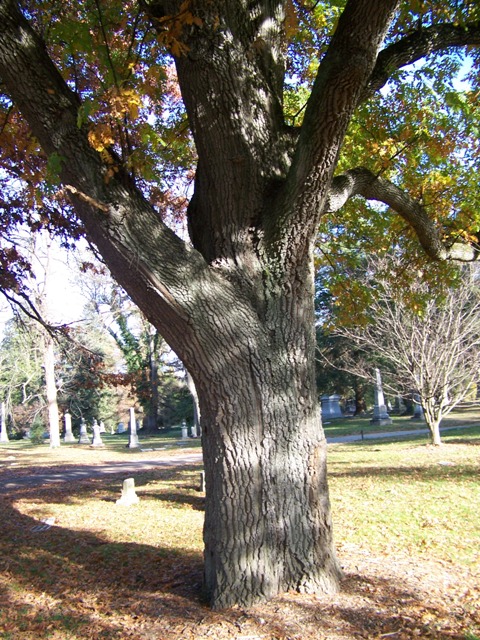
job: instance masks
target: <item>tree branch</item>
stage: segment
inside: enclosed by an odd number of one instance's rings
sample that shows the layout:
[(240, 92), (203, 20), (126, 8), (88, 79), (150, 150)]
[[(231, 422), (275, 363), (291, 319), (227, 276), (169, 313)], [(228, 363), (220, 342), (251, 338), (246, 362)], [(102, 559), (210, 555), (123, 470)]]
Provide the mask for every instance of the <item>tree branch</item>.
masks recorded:
[(379, 54), (368, 84), (362, 95), (361, 100), (365, 100), (385, 85), (393, 72), (422, 58), (432, 53), (453, 47), (480, 45), (480, 22), (473, 22), (462, 26), (450, 24), (435, 25), (417, 30), (382, 50)]
[[(115, 175), (110, 175), (108, 165), (89, 143), (87, 126), (78, 127), (77, 117), (80, 104), (76, 95), (70, 89), (49, 57), (45, 45), (12, 0), (0, 2), (0, 75), (12, 99), (22, 113), (47, 155), (56, 154), (61, 160), (60, 176), (62, 183), (68, 190), (75, 209), (87, 230), (89, 238), (95, 243), (112, 273), (140, 307), (149, 311), (150, 317), (164, 318), (172, 332), (169, 342), (180, 342), (180, 326), (185, 327), (190, 313), (200, 308), (206, 290), (211, 286), (221, 287), (227, 284), (220, 278), (214, 277), (200, 254), (192, 249), (162, 222), (160, 217), (134, 185), (120, 164)], [(188, 293), (195, 281), (198, 285), (194, 302)], [(162, 328), (167, 338), (167, 329)]]
[(435, 260), (454, 260), (468, 262), (480, 260), (480, 248), (475, 246), (457, 242), (450, 245), (443, 240), (442, 232), (429, 216), (423, 206), (394, 184), (364, 168), (359, 167), (348, 171), (344, 174), (337, 176), (333, 179), (323, 212), (333, 212), (341, 208), (349, 198), (358, 195), (368, 200), (374, 200), (386, 204), (408, 222), (414, 230), (425, 252)]
[(364, 88), (376, 63), (378, 52), (399, 3), (395, 0), (350, 0), (342, 14), (327, 52), (320, 65), (307, 105), (295, 153), (285, 186), (284, 216), (279, 216), (272, 228), (271, 244), (275, 247), (275, 233), (287, 232), (286, 249), (289, 255), (301, 255), (307, 248), (312, 234), (318, 225), (318, 218), (348, 125)]

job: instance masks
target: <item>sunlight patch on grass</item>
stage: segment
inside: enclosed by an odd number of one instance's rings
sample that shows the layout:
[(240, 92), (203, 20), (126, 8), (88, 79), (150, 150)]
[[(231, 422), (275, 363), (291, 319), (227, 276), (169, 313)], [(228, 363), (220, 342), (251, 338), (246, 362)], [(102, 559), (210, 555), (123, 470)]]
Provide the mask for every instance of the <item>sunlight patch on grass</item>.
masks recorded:
[(479, 565), (480, 557), (478, 542), (480, 535), (480, 504), (479, 463), (476, 448), (468, 445), (447, 445), (443, 448), (415, 447), (409, 443), (372, 445), (360, 444), (329, 449), (329, 472), (333, 515), (336, 539), (339, 545), (354, 544), (381, 553), (405, 552), (430, 556), (474, 567)]

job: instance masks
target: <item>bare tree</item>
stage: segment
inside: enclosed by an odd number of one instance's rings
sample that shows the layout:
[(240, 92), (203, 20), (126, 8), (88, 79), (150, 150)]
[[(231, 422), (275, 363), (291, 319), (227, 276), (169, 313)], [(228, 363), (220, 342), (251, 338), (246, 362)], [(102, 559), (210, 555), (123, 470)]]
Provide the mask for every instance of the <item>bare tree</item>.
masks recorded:
[[(336, 333), (348, 338), (359, 348), (382, 362), (390, 369), (391, 377), (399, 392), (415, 391), (419, 394), (433, 445), (441, 445), (439, 426), (443, 418), (457, 406), (472, 389), (479, 377), (480, 359), (480, 294), (478, 284), (478, 269), (464, 268), (457, 288), (448, 288), (434, 295), (429, 293), (427, 285), (417, 282), (412, 285), (413, 290), (393, 289), (391, 283), (378, 276), (379, 269), (376, 265), (375, 296), (369, 310), (370, 322), (358, 326), (337, 328)], [(370, 360), (345, 363), (345, 368), (365, 377), (372, 376), (363, 365)]]

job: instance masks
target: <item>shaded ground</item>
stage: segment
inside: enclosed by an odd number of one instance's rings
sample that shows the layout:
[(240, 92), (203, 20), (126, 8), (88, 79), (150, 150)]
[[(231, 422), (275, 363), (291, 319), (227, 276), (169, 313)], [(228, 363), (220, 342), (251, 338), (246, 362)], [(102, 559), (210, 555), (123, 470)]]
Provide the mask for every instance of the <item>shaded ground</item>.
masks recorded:
[[(1, 590), (0, 609), (10, 612), (8, 618), (0, 618), (0, 637), (16, 639), (117, 638), (168, 640), (234, 639), (238, 640), (273, 639), (310, 640), (316, 639), (343, 640), (357, 638), (410, 638), (465, 639), (469, 629), (480, 629), (478, 593), (480, 574), (439, 561), (411, 558), (402, 555), (373, 557), (353, 545), (342, 547), (339, 551), (345, 574), (341, 592), (337, 596), (319, 597), (289, 594), (248, 610), (236, 609), (213, 613), (202, 602), (201, 586), (202, 574), (201, 556), (159, 549), (144, 543), (109, 544), (96, 529), (81, 532), (55, 525), (44, 531), (39, 530), (38, 520), (17, 511), (11, 504), (23, 499), (34, 499), (36, 503), (59, 501), (62, 486), (38, 489), (26, 488), (15, 491), (10, 498), (2, 497), (0, 507), (3, 525), (0, 565), (2, 580), (10, 588)], [(45, 556), (43, 570), (22, 576), (16, 562), (24, 555)], [(76, 487), (78, 492), (96, 491), (102, 499), (100, 480), (91, 480)], [(21, 588), (26, 582), (30, 585), (30, 602)]]
[(8, 491), (22, 487), (46, 485), (61, 482), (76, 482), (106, 476), (112, 474), (121, 474), (125, 476), (134, 474), (151, 469), (184, 466), (194, 463), (199, 463), (202, 458), (202, 454), (198, 452), (183, 453), (178, 455), (153, 459), (146, 459), (123, 461), (100, 462), (95, 464), (74, 464), (59, 466), (41, 466), (36, 468), (10, 471), (6, 469), (0, 470), (0, 491)]
[[(26, 468), (4, 467), (0, 479), (5, 484), (12, 483), (11, 488), (0, 495), (0, 639), (5, 640), (97, 640), (104, 639), (161, 640), (305, 640), (402, 639), (473, 640), (480, 637), (480, 568), (432, 558), (426, 554), (379, 550), (373, 554), (363, 546), (346, 542), (343, 535), (337, 551), (345, 573), (341, 593), (328, 597), (288, 594), (247, 610), (238, 608), (212, 613), (202, 600), (201, 522), (204, 497), (195, 486), (201, 466), (187, 459), (187, 468), (149, 469), (134, 474), (141, 503), (125, 510), (114, 505), (125, 473), (94, 477), (93, 470), (109, 456), (95, 452), (90, 478), (39, 487), (26, 486), (14, 482), (27, 477)], [(423, 448), (405, 450), (410, 461)], [(359, 470), (343, 471), (353, 483)], [(54, 514), (54, 525), (43, 525), (42, 520)], [(375, 482), (374, 467), (362, 472)], [(364, 449), (362, 455), (375, 456), (378, 449)], [(444, 474), (459, 468), (436, 466)], [(462, 522), (457, 522), (458, 536), (462, 535)], [(149, 453), (140, 456), (146, 465)], [(175, 452), (174, 456), (183, 456), (186, 452)], [(388, 548), (396, 548), (394, 538)], [(57, 462), (55, 472), (62, 471)], [(349, 527), (348, 519), (341, 525)]]

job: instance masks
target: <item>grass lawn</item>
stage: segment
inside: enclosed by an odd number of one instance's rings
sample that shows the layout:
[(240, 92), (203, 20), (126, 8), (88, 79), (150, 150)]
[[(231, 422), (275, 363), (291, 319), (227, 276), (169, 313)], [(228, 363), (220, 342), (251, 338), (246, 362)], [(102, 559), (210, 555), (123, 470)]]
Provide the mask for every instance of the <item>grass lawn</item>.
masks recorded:
[[(349, 435), (356, 435), (361, 433), (368, 434), (381, 432), (421, 430), (426, 428), (426, 423), (412, 420), (411, 416), (397, 416), (392, 413), (390, 416), (392, 420), (392, 424), (383, 426), (370, 424), (371, 416), (331, 419), (324, 421), (324, 429), (327, 437), (335, 437)], [(453, 427), (467, 425), (480, 425), (480, 407), (477, 405), (459, 407), (453, 411), (442, 421), (441, 428)]]
[[(211, 612), (201, 600), (203, 496), (198, 489), (200, 465), (165, 470), (155, 469), (134, 473), (139, 503), (129, 507), (116, 506), (124, 474), (37, 487), (27, 486), (0, 494), (0, 639), (96, 640), (102, 638), (144, 640), (258, 640), (351, 640), (361, 638), (480, 640), (480, 426), (446, 433), (441, 449), (426, 445), (425, 435), (396, 442), (381, 440), (329, 445), (329, 473), (336, 545), (345, 574), (341, 592), (333, 597), (288, 594), (255, 608)], [(177, 432), (166, 438), (155, 438), (141, 445), (154, 451), (132, 451), (126, 448), (127, 436), (106, 436), (104, 450), (65, 444), (57, 451), (20, 441), (0, 445), (0, 480), (71, 466), (176, 455), (184, 450)], [(460, 424), (475, 424), (472, 413), (459, 415)], [(198, 441), (188, 441), (188, 447), (198, 447)], [(42, 526), (47, 518), (52, 526)]]

